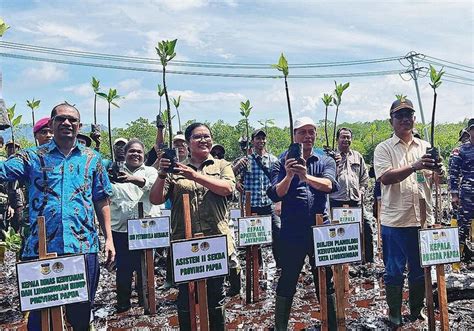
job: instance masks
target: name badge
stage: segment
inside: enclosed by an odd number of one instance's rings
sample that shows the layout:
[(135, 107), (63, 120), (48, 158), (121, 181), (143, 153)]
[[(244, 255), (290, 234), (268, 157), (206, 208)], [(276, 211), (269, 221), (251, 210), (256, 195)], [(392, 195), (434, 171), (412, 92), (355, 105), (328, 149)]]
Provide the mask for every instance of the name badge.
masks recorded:
[(417, 182), (420, 183), (425, 183), (426, 181), (426, 179), (422, 171), (418, 171), (416, 172)]

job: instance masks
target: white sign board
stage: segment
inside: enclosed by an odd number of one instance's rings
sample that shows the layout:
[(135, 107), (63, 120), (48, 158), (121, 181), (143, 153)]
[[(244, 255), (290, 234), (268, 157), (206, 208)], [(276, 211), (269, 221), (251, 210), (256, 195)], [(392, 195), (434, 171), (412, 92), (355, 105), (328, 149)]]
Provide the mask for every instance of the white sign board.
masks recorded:
[(228, 273), (228, 263), (227, 236), (223, 235), (199, 238), (180, 241), (173, 241), (171, 244), (171, 250), (173, 266), (173, 275), (175, 283), (179, 283), (220, 276), (226, 276)]
[(342, 224), (337, 224), (317, 226), (313, 227), (313, 236), (315, 255), (315, 265), (318, 267), (337, 264), (349, 263), (361, 261), (361, 248), (360, 223), (344, 223)]
[(340, 223), (357, 222), (362, 223), (362, 208), (356, 207), (352, 208), (342, 208), (336, 207), (338, 208), (332, 208), (332, 220)]
[(240, 209), (230, 209), (230, 217), (231, 219), (235, 219), (235, 220), (243, 216), (240, 214), (242, 214)]
[(250, 216), (252, 217), (238, 218), (238, 246), (245, 246), (267, 244), (272, 242), (272, 221), (271, 216)]
[(128, 242), (130, 250), (135, 250), (165, 247), (170, 247), (170, 221), (169, 217), (154, 217), (152, 218), (148, 218), (128, 220)]
[(420, 258), (422, 267), (425, 267), (438, 264), (447, 264), (460, 261), (460, 252), (458, 232), (458, 227), (453, 227), (451, 228), (439, 228), (419, 230)]
[(52, 307), (68, 304), (89, 301), (85, 262), (84, 255), (72, 255), (48, 259), (21, 262), (16, 265), (17, 271), (18, 290), (20, 301), (20, 307), (21, 311), (27, 311)]
[(166, 216), (171, 217), (171, 210), (169, 209), (161, 209), (161, 216)]

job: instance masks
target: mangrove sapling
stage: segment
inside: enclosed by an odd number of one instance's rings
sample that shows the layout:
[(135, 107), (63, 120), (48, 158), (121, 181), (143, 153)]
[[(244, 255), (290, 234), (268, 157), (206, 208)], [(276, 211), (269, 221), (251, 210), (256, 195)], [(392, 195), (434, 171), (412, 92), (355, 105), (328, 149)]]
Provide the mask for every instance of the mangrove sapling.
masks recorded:
[(163, 120), (162, 105), (162, 98), (164, 94), (164, 90), (159, 83), (157, 87), (157, 92), (159, 96), (159, 112), (156, 118), (157, 135), (156, 138), (156, 146), (161, 150), (165, 148), (166, 147), (164, 143), (164, 127), (165, 129), (164, 123), (167, 122)]
[(8, 118), (10, 122), (11, 133), (13, 146), (15, 146), (15, 131), (16, 127), (20, 124), (22, 117), (22, 115), (15, 117), (15, 111), (16, 105), (15, 103), (12, 107), (8, 108), (7, 109)]
[(115, 157), (113, 152), (112, 137), (111, 115), (111, 105), (116, 106), (114, 107), (120, 108), (116, 101), (117, 100), (122, 97), (117, 94), (117, 90), (115, 89), (110, 88), (108, 94), (106, 94), (102, 92), (97, 92), (97, 95), (102, 98), (106, 100), (108, 104), (108, 135), (109, 145), (111, 156), (112, 161), (114, 164), (115, 160)]
[(247, 102), (240, 102), (240, 114), (244, 117), (245, 121), (246, 129), (247, 145), (246, 148), (248, 154), (250, 152), (249, 125), (249, 121), (248, 119), (251, 111), (253, 107), (250, 105), (250, 101), (248, 100), (245, 101)]
[[(35, 118), (34, 113), (37, 108), (39, 108), (40, 102), (40, 100), (35, 100), (34, 98), (30, 101), (31, 100), (26, 100), (27, 102), (27, 106), (31, 109), (32, 119), (32, 124), (34, 128), (35, 122)], [(37, 142), (35, 138), (35, 141), (36, 147), (38, 143)]]
[(169, 148), (164, 149), (164, 157), (170, 160), (171, 164), (167, 171), (168, 172), (174, 172), (174, 168), (177, 161), (177, 154), (176, 150), (172, 148), (172, 140), (173, 136), (170, 105), (166, 82), (166, 67), (169, 62), (176, 56), (175, 49), (177, 39), (172, 40), (164, 40), (158, 43), (158, 47), (155, 47), (157, 53), (160, 59), (162, 66), (162, 73), (163, 89), (167, 106), (166, 111), (166, 116), (168, 127), (168, 134)]
[(3, 20), (3, 19), (0, 18), (0, 37), (2, 37), (5, 32), (10, 28), (10, 26), (6, 24)]
[(182, 134), (182, 129), (180, 117), (179, 111), (178, 109), (180, 105), (181, 97), (179, 95), (177, 99), (173, 98), (172, 99), (173, 104), (176, 110), (177, 115), (178, 119), (178, 123), (179, 127), (177, 133), (178, 134)]
[(301, 160), (302, 152), (302, 146), (298, 143), (294, 143), (293, 121), (291, 107), (289, 92), (287, 78), (288, 78), (289, 70), (288, 63), (283, 53), (281, 53), (278, 64), (272, 64), (272, 68), (276, 68), (278, 71), (282, 72), (284, 77), (286, 97), (288, 110), (290, 130), (290, 135), (291, 143), (289, 147), (287, 157), (290, 158), (294, 158), (297, 160)]
[(100, 81), (98, 80), (94, 77), (92, 77), (91, 85), (94, 93), (94, 99), (93, 118), (93, 123), (91, 126), (91, 130), (93, 134), (97, 134), (100, 130), (98, 125), (97, 124), (97, 95), (100, 89)]
[(338, 84), (335, 80), (335, 88), (334, 93), (333, 102), (336, 107), (335, 119), (334, 124), (333, 134), (332, 149), (333, 151), (335, 148), (336, 133), (337, 125), (337, 119), (338, 115), (339, 107), (342, 101), (342, 95), (344, 91), (350, 86), (349, 82), (348, 82), (344, 84)]
[(331, 104), (333, 101), (333, 96), (329, 94), (323, 94), (323, 96), (321, 99), (325, 105), (325, 119), (324, 123), (325, 127), (325, 134), (326, 144), (324, 147), (325, 151), (329, 149), (328, 126), (327, 128), (328, 119), (328, 107), (332, 105)]
[(440, 69), (439, 72), (430, 64), (430, 79), (431, 81), (430, 85), (433, 90), (433, 103), (431, 123), (430, 141), (431, 147), (427, 151), (435, 161), (439, 161), (439, 154), (438, 150), (435, 146), (434, 137), (435, 115), (437, 99), (437, 89), (442, 83), (441, 79), (444, 73), (443, 68)]

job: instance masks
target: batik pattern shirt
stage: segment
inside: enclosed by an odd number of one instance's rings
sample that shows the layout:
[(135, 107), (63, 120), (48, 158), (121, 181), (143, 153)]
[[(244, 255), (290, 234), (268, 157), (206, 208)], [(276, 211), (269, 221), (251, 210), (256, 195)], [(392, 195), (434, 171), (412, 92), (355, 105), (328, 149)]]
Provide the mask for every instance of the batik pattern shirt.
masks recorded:
[(6, 161), (0, 163), (0, 179), (9, 181), (20, 180), (27, 185), (29, 193), (30, 236), (27, 238), (23, 255), (25, 257), (38, 257), (38, 234), (37, 217), (44, 216), (45, 220), (47, 249), (49, 253), (54, 252), (59, 254), (78, 253), (95, 253), (99, 251), (99, 243), (98, 236), (94, 223), (94, 202), (108, 198), (112, 192), (111, 185), (98, 152), (77, 143), (68, 156), (61, 153), (54, 140), (47, 144), (23, 150), (11, 157)]

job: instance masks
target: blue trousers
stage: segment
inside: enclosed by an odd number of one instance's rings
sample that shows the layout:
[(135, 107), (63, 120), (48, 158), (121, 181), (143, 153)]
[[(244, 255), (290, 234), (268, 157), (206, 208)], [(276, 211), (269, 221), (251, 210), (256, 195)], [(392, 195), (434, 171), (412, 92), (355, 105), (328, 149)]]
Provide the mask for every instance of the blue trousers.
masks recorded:
[[(88, 288), (90, 301), (81, 303), (70, 304), (65, 306), (67, 320), (72, 326), (74, 331), (88, 331), (91, 318), (91, 311), (94, 303), (94, 299), (98, 284), (100, 271), (99, 270), (98, 253), (92, 253), (90, 254), (85, 254)], [(41, 330), (41, 314), (39, 310), (35, 310), (30, 312), (27, 326), (29, 331), (37, 331)]]
[(424, 271), (420, 264), (419, 240), (418, 233), (419, 227), (407, 227), (403, 228), (397, 227), (390, 227), (382, 225), (381, 231), (383, 246), (383, 258), (385, 267), (384, 282), (388, 285), (403, 286), (404, 280), (404, 273), (408, 263), (408, 279), (409, 283), (420, 283), (424, 282)]
[[(306, 256), (309, 256), (309, 259), (312, 270), (316, 291), (319, 299), (319, 281), (317, 271), (315, 267), (314, 247), (311, 236), (306, 239), (297, 242), (292, 240), (284, 239), (280, 240), (281, 248), (281, 254), (280, 258), (281, 266), (281, 276), (279, 279), (276, 292), (278, 296), (286, 297), (288, 298), (293, 297), (296, 291), (296, 287)], [(327, 294), (330, 294), (334, 293), (332, 281), (332, 269), (326, 266), (326, 278)]]

